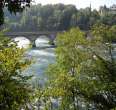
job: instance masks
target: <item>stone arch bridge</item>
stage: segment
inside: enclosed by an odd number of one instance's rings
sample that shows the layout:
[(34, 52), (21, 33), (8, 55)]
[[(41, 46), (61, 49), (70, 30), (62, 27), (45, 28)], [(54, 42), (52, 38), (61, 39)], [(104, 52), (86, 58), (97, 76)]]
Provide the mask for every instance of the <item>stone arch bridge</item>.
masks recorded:
[(35, 46), (35, 43), (36, 39), (40, 37), (41, 36), (45, 36), (49, 39), (51, 43), (54, 43), (54, 41), (58, 33), (61, 33), (61, 31), (51, 31), (53, 32), (47, 31), (43, 31), (45, 32), (9, 32), (5, 33), (6, 36), (10, 38), (23, 37), (24, 37), (30, 40), (33, 46)]

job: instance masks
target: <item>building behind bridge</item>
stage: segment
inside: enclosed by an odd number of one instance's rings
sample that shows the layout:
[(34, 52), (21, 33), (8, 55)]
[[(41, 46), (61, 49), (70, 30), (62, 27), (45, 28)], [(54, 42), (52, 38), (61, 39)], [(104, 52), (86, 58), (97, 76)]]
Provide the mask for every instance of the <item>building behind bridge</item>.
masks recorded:
[(115, 15), (116, 13), (116, 4), (113, 4), (110, 8), (106, 7), (106, 5), (100, 7), (100, 8), (99, 12), (101, 16), (106, 16), (111, 14)]

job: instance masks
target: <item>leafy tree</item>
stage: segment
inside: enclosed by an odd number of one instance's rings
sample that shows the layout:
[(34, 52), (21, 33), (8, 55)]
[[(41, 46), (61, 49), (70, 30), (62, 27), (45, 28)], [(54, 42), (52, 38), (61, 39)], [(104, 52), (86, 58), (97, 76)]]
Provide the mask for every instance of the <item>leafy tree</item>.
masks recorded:
[(22, 11), (25, 7), (25, 6), (29, 6), (31, 1), (32, 0), (1, 0), (0, 3), (0, 25), (3, 24), (4, 20), (4, 15), (3, 8), (6, 7), (7, 7), (9, 11), (14, 13)]
[[(116, 26), (115, 25), (111, 26), (99, 23), (98, 23), (94, 25), (92, 29), (92, 32), (95, 37), (99, 38), (103, 38), (103, 41), (106, 42), (111, 42), (109, 43), (115, 42), (116, 38), (115, 36), (116, 32), (115, 28), (116, 30)], [(98, 29), (98, 27), (99, 27), (99, 28)]]
[(47, 96), (50, 96), (55, 98), (57, 98), (61, 97), (59, 106), (60, 110), (76, 110), (84, 108), (87, 109), (109, 110), (116, 107), (116, 100), (115, 102), (116, 96), (116, 76), (115, 72), (116, 68), (116, 63), (113, 54), (113, 48), (111, 43), (112, 43), (109, 37), (111, 37), (110, 33), (112, 33), (111, 30), (107, 32), (106, 30), (108, 27), (104, 25), (103, 25), (96, 26), (95, 25), (92, 31), (94, 36), (90, 39), (86, 39), (86, 38), (83, 32), (82, 32), (78, 29), (72, 29), (69, 31), (62, 34), (58, 34), (56, 42), (57, 46), (56, 53), (56, 64), (50, 66), (47, 72), (49, 74), (50, 78), (50, 82), (49, 89), (46, 90)]
[(3, 110), (18, 110), (26, 107), (26, 104), (30, 102), (30, 97), (32, 94), (32, 90), (29, 84), (28, 85), (28, 81), (31, 77), (32, 76), (27, 76), (22, 73), (23, 70), (27, 68), (27, 67), (30, 63), (30, 61), (23, 58), (23, 54), (24, 52), (23, 50), (16, 47), (15, 43), (14, 43), (10, 40), (6, 38), (2, 37), (3, 35), (4, 34), (0, 33), (0, 109)]
[[(64, 4), (48, 5), (43, 6), (40, 4), (36, 5), (33, 5), (29, 8), (23, 11), (23, 13), (20, 13), (15, 16), (12, 15), (12, 17), (5, 9), (5, 16), (7, 20), (5, 20), (10, 22), (6, 22), (5, 26), (10, 28), (12, 32), (13, 31), (46, 31), (44, 30), (50, 31), (54, 31), (61, 30), (59, 31), (70, 29), (68, 28), (75, 27), (80, 27), (80, 29), (85, 30), (90, 30), (91, 27), (98, 22), (112, 26), (113, 25), (115, 25), (115, 20), (116, 22), (115, 16), (116, 18), (115, 14), (112, 14), (112, 13), (106, 16), (100, 16), (99, 11), (95, 10), (90, 10), (92, 9), (88, 7), (84, 9), (81, 9), (77, 10), (74, 5), (62, 5)], [(19, 23), (17, 25), (17, 22), (21, 22)], [(15, 27), (17, 28), (14, 28)]]
[[(56, 53), (57, 57), (57, 61), (55, 65), (50, 66), (47, 73), (52, 77), (51, 80), (50, 91), (50, 95), (54, 97), (61, 97), (60, 109), (63, 110), (76, 110), (79, 108), (78, 101), (78, 89), (79, 89), (77, 77), (78, 77), (80, 65), (82, 59), (85, 60), (86, 60), (86, 57), (83, 58), (83, 56), (86, 56), (86, 53), (83, 54), (82, 51), (84, 50), (81, 50), (80, 45), (82, 45), (86, 43), (85, 40), (84, 33), (82, 32), (78, 29), (72, 29), (68, 32), (66, 32), (57, 36), (57, 43), (56, 43), (58, 47), (57, 46)], [(49, 89), (48, 90), (49, 92)]]
[(112, 25), (114, 26), (111, 26), (110, 30), (110, 34), (113, 42), (116, 42), (116, 25)]

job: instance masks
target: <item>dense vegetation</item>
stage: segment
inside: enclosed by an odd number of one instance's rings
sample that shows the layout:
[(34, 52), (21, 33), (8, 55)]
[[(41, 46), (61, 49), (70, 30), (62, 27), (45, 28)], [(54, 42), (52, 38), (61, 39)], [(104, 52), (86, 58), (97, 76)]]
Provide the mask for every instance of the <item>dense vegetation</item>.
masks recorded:
[[(116, 31), (116, 26), (107, 26), (103, 24), (95, 24), (91, 30), (93, 37), (89, 38), (85, 38), (85, 33), (78, 28), (73, 28), (68, 31), (58, 35), (56, 41), (57, 46), (56, 51), (56, 64), (50, 65), (46, 72), (48, 76), (48, 82), (44, 88), (37, 87), (36, 89), (32, 89), (27, 82), (30, 77), (24, 75), (22, 72), (27, 65), (31, 63), (27, 60), (22, 59), (22, 49), (17, 48), (15, 44), (11, 44), (11, 41), (7, 39), (1, 38), (0, 43), (0, 101), (0, 110), (18, 110), (22, 108), (29, 110), (29, 106), (31, 110), (43, 108), (42, 110), (83, 110), (81, 109), (88, 110), (115, 110), (116, 106), (116, 62), (114, 54), (114, 50), (115, 48), (112, 44), (112, 37), (114, 40)], [(54, 105), (52, 100), (57, 99), (58, 106)]]
[[(116, 61), (113, 54), (114, 50), (114, 47), (111, 42), (111, 38), (113, 33), (115, 33), (109, 28), (108, 30), (107, 26), (100, 24), (99, 26), (98, 24), (93, 27), (92, 32), (94, 36), (93, 38), (89, 39), (86, 38), (84, 33), (78, 28), (76, 29), (72, 29), (69, 31), (62, 34), (59, 34), (57, 38), (57, 43), (58, 47), (56, 49), (57, 60), (55, 64), (54, 64), (49, 67), (47, 72), (49, 76), (50, 80), (50, 85), (49, 89), (46, 90), (48, 94), (46, 95), (56, 98), (60, 97), (61, 98), (60, 103), (60, 110), (83, 110), (81, 109), (90, 110), (108, 110), (112, 109), (116, 107)], [(115, 34), (114, 37), (116, 37)]]
[(28, 10), (28, 8), (22, 13), (17, 13), (17, 16), (14, 15), (10, 15), (5, 9), (5, 27), (9, 28), (13, 31), (43, 31), (50, 30), (48, 31), (61, 30), (66, 30), (71, 28), (72, 27), (80, 27), (80, 29), (87, 30), (89, 30), (92, 25), (98, 22), (104, 23), (105, 24), (112, 25), (116, 24), (116, 14), (108, 14), (103, 16), (99, 14), (101, 13), (100, 12), (96, 10), (92, 10), (91, 7), (88, 7), (84, 9), (79, 9), (79, 10), (73, 5), (65, 5), (61, 4), (51, 5), (46, 5), (42, 6), (41, 4), (37, 4), (39, 5), (31, 6)]
[[(112, 43), (116, 41), (116, 28), (115, 21), (116, 19), (111, 19), (116, 17), (114, 14), (110, 16), (111, 15), (100, 16), (97, 10), (93, 10), (93, 11), (89, 8), (77, 10), (74, 5), (68, 5), (59, 4), (55, 5), (51, 5), (41, 6), (42, 5), (33, 6), (22, 13), (17, 15), (16, 17), (12, 17), (5, 9), (6, 22), (5, 27), (9, 27), (13, 31), (23, 31), (54, 30), (66, 30), (72, 27), (76, 27), (62, 33), (58, 34), (56, 41), (57, 48), (56, 49), (56, 63), (49, 66), (46, 72), (47, 73), (48, 81), (46, 85), (42, 89), (41, 87), (33, 88), (27, 81), (32, 77), (23, 74), (23, 72), (28, 66), (31, 62), (24, 58), (24, 50), (17, 48), (17, 45), (10, 40), (3, 36), (3, 32), (0, 32), (0, 110), (18, 110), (22, 109), (27, 110), (31, 109), (33, 110), (37, 109), (48, 110), (115, 110), (116, 108), (116, 59), (114, 55), (116, 47)], [(79, 29), (88, 30), (92, 35), (91, 37), (87, 37), (84, 31)], [(58, 105), (56, 106), (52, 103), (55, 98)], [(81, 28), (77, 28), (78, 25)], [(93, 27), (90, 29), (91, 25)], [(94, 23), (99, 22), (96, 24)]]
[(25, 108), (27, 103), (30, 102), (30, 97), (32, 94), (32, 92), (31, 85), (28, 84), (28, 80), (32, 77), (31, 76), (27, 76), (22, 73), (27, 67), (31, 62), (30, 61), (23, 58), (23, 54), (24, 52), (23, 50), (16, 47), (16, 43), (14, 43), (9, 39), (4, 37), (1, 31), (0, 34), (0, 110), (19, 110), (20, 107)]
[(0, 25), (4, 23), (4, 10), (3, 12), (4, 6), (6, 8), (11, 12), (16, 13), (17, 12), (21, 12), (25, 7), (30, 5), (31, 0), (0, 0)]

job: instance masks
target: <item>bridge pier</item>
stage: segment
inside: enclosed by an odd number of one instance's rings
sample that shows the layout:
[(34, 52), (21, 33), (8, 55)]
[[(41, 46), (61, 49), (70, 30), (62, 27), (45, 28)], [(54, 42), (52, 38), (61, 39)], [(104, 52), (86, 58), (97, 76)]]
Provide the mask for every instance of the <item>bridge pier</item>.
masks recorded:
[(35, 40), (34, 39), (32, 42), (31, 40), (31, 44), (32, 48), (37, 46), (36, 45)]
[(49, 44), (51, 45), (55, 45), (54, 40), (49, 40)]
[(49, 37), (49, 44), (54, 45), (55, 45), (54, 40), (55, 42), (56, 34), (51, 34), (47, 37)]

